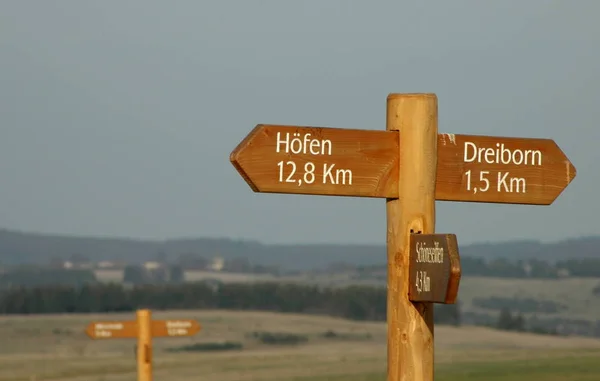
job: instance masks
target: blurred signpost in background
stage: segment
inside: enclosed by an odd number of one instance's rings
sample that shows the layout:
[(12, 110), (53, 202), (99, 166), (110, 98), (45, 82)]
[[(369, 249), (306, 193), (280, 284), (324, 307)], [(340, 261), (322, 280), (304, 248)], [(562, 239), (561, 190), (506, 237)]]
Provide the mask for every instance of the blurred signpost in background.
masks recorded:
[(196, 334), (200, 331), (201, 327), (197, 321), (180, 319), (176, 320), (151, 320), (151, 310), (142, 309), (137, 311), (135, 321), (116, 321), (94, 322), (90, 323), (86, 330), (86, 334), (93, 339), (106, 339), (137, 338), (137, 365), (138, 381), (152, 381), (152, 337), (181, 337), (192, 336)]

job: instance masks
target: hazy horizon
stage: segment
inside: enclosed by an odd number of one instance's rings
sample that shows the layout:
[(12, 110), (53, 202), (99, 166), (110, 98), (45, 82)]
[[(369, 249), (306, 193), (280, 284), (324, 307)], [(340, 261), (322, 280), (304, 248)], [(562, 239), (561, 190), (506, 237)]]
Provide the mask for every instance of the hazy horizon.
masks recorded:
[[(229, 239), (234, 241), (253, 242), (265, 245), (359, 245), (374, 245), (385, 246), (386, 242), (368, 242), (364, 243), (358, 242), (312, 242), (308, 241), (302, 242), (296, 242), (292, 241), (284, 242), (279, 242), (265, 241), (257, 239), (233, 238), (225, 236), (177, 236), (162, 238), (142, 238), (133, 236), (115, 235), (97, 235), (42, 232), (29, 231), (0, 227), (0, 231), (6, 231), (21, 234), (30, 234), (44, 236), (49, 236), (75, 238), (108, 239), (123, 240), (128, 240), (146, 242), (161, 242), (181, 240), (213, 239), (217, 240), (224, 239)], [(600, 238), (600, 235), (583, 235), (579, 236), (566, 237), (558, 239), (541, 240), (533, 238), (507, 239), (505, 240), (492, 240), (474, 241), (466, 243), (460, 242), (461, 246), (468, 245), (491, 244), (499, 244), (513, 242), (539, 242), (545, 244), (549, 244), (573, 240), (594, 238)]]

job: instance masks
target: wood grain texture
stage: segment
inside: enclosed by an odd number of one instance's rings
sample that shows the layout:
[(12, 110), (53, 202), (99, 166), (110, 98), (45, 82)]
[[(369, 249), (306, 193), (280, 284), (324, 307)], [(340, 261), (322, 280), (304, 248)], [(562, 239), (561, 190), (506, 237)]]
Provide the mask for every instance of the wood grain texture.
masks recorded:
[[(442, 201), (454, 201), (546, 205), (550, 205), (576, 176), (576, 169), (566, 156), (553, 140), (526, 138), (444, 134), (439, 134), (438, 139), (438, 171), (436, 177), (436, 199)], [(529, 163), (486, 163), (486, 151), (488, 161), (496, 161), (496, 149), (500, 149), (500, 159), (509, 157), (509, 151), (520, 150), (516, 154), (516, 160), (528, 159)], [(487, 150), (481, 152), (482, 162), (465, 162), (465, 149), (469, 160), (473, 157), (474, 147)], [(467, 142), (474, 144), (465, 148)]]
[[(398, 158), (398, 138), (384, 131), (273, 125), (258, 125), (250, 133), (235, 149), (230, 156), (230, 161), (255, 192), (368, 197), (381, 197), (392, 189), (397, 188)], [(301, 139), (303, 149), (307, 145), (306, 152), (296, 153), (283, 151), (288, 145), (284, 143), (279, 145), (280, 152), (277, 152), (278, 144), (278, 132), (280, 141), (289, 137), (289, 142), (296, 137)], [(308, 184), (305, 177), (307, 162), (314, 165), (314, 182)], [(318, 143), (325, 141), (332, 142), (325, 144), (325, 154), (311, 154), (310, 145), (313, 141), (313, 152), (323, 152), (323, 145)], [(280, 177), (280, 168), (277, 164), (284, 160), (283, 177)], [(292, 166), (286, 163), (293, 160), (296, 169), (292, 175)], [(337, 172), (341, 170), (351, 170), (351, 176), (346, 172)], [(291, 174), (291, 182), (286, 181)], [(294, 148), (301, 147), (295, 144)]]
[[(383, 131), (294, 126), (258, 125), (231, 153), (230, 160), (240, 174), (255, 192), (272, 193), (389, 198), (398, 198), (399, 138), (397, 131)], [(576, 175), (576, 169), (552, 139), (544, 139), (448, 134), (437, 134), (436, 200), (447, 201), (550, 205), (570, 183)], [(492, 149), (482, 152), (482, 159), (494, 157), (493, 151), (500, 146), (506, 157), (506, 150), (539, 151), (541, 165), (522, 165), (513, 164), (465, 162), (465, 145), (469, 141), (479, 149)], [(331, 141), (332, 155), (293, 154), (276, 151), (278, 134), (288, 133)], [(292, 182), (281, 181), (278, 163), (282, 161), (294, 161), (296, 168)], [(331, 164), (335, 164), (332, 176), (339, 170), (351, 170), (352, 182), (348, 182), (348, 176), (331, 181), (335, 176), (327, 178), (324, 174)], [(311, 161), (315, 166), (315, 180), (312, 184), (300, 183), (306, 172), (304, 166)], [(286, 165), (283, 170), (285, 179), (290, 173), (290, 166)], [(471, 157), (473, 145), (467, 147), (467, 156)]]
[(452, 235), (451, 239), (448, 240), (448, 248), (450, 259), (450, 278), (446, 295), (446, 304), (453, 304), (456, 302), (458, 295), (460, 283), (460, 280), (462, 276), (462, 270), (460, 260), (459, 249), (457, 240), (456, 235)]
[(452, 234), (411, 234), (410, 243), (409, 296), (410, 301), (454, 304), (457, 297), (461, 274), (460, 260), (456, 235)]
[(388, 349), (388, 362), (387, 381), (433, 381), (434, 365), (434, 348), (433, 303), (413, 303), (408, 299), (409, 289), (409, 268), (410, 232), (433, 233), (435, 224), (435, 183), (437, 144), (437, 97), (433, 94), (390, 94), (387, 101), (387, 130), (400, 132), (399, 151), (400, 163), (397, 199), (390, 198), (386, 201), (387, 219), (388, 287), (387, 298)]
[(137, 381), (152, 381), (152, 344), (151, 321), (151, 311), (146, 309), (141, 309), (136, 312), (138, 333), (137, 348)]

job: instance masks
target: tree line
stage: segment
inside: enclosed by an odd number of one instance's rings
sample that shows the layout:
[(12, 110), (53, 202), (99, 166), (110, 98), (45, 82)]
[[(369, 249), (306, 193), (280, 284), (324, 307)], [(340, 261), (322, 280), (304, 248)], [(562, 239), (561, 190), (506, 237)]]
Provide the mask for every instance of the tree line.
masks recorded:
[[(101, 313), (133, 311), (140, 308), (149, 308), (154, 310), (197, 309), (257, 310), (279, 312), (317, 314), (334, 316), (357, 320), (386, 321), (386, 287), (356, 286), (338, 288), (286, 283), (219, 283), (196, 282), (194, 283), (142, 285), (128, 286), (117, 284), (86, 284), (79, 286), (58, 285), (52, 286), (20, 287), (11, 287), (0, 292), (0, 314), (80, 313)], [(435, 322), (441, 324), (460, 325), (460, 304), (453, 305), (435, 305)]]
[(482, 258), (468, 257), (461, 257), (461, 266), (463, 275), (474, 276), (482, 276), (512, 278), (542, 278), (553, 279), (563, 277), (596, 277), (600, 278), (600, 259), (592, 258), (572, 259), (553, 262), (536, 259), (530, 259), (513, 261), (503, 258), (499, 258), (488, 261)]
[[(141, 308), (148, 308), (153, 310), (202, 309), (249, 310), (326, 315), (364, 321), (386, 321), (386, 309), (387, 291), (385, 287), (363, 286), (355, 285), (341, 288), (292, 283), (223, 283), (206, 281), (190, 283), (166, 283), (129, 286), (115, 283), (89, 283), (77, 286), (73, 285), (13, 286), (0, 291), (0, 314), (85, 313), (131, 312)], [(434, 304), (435, 311), (434, 318), (436, 324), (459, 326), (463, 323), (483, 325), (505, 330), (510, 330), (557, 334), (559, 326), (566, 333), (600, 336), (600, 322), (580, 322), (561, 319), (539, 319), (533, 316), (526, 320), (523, 314), (523, 304), (529, 304), (530, 300), (482, 300), (474, 301), (480, 307), (500, 311), (496, 314), (486, 314), (485, 320), (474, 321), (472, 314), (462, 314), (460, 302), (453, 305)], [(546, 310), (552, 307), (543, 302), (536, 309)]]

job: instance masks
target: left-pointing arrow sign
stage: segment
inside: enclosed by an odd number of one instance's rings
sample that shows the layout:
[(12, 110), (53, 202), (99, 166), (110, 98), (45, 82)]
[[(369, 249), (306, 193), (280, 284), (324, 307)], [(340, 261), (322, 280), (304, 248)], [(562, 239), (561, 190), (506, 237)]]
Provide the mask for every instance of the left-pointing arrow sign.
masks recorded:
[(250, 133), (231, 153), (230, 160), (240, 174), (255, 192), (367, 197), (394, 197), (394, 189), (397, 194), (398, 168), (398, 140), (392, 133), (385, 131), (270, 125), (258, 125)]

